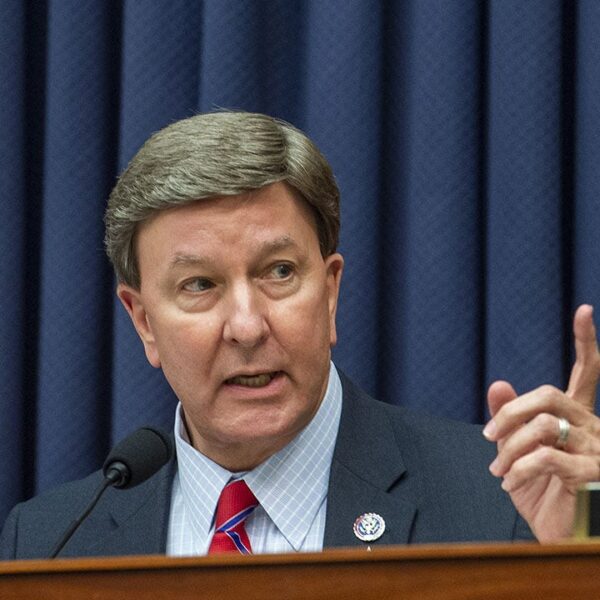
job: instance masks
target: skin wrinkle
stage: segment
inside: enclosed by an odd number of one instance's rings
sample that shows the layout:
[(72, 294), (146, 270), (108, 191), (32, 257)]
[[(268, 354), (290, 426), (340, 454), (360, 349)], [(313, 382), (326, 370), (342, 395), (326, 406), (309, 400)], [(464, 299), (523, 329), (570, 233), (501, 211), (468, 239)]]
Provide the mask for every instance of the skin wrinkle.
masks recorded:
[[(175, 270), (178, 268), (192, 267), (215, 268), (215, 261), (208, 257), (177, 252), (171, 261), (169, 268)], [(257, 255), (258, 259), (288, 248), (294, 246), (299, 249), (295, 241), (288, 236), (283, 236), (275, 240), (262, 242), (262, 249), (257, 249)]]

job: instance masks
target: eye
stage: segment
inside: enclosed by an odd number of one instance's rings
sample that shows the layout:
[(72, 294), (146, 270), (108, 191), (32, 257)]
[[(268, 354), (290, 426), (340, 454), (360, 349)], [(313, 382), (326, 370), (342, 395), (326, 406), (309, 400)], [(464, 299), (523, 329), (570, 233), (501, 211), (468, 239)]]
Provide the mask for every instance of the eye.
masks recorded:
[(293, 267), (289, 264), (285, 263), (281, 263), (275, 265), (270, 272), (276, 279), (284, 279), (288, 278), (292, 275), (294, 271)]
[(214, 284), (210, 280), (203, 278), (197, 278), (187, 282), (183, 285), (183, 289), (188, 292), (197, 293), (206, 291), (214, 287)]

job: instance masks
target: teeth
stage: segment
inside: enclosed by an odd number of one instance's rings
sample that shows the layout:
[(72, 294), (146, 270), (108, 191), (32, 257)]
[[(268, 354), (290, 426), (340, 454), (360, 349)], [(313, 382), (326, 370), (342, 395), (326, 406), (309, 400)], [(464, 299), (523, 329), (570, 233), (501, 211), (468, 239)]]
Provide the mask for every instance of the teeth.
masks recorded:
[(249, 387), (254, 387), (256, 388), (266, 386), (273, 378), (275, 374), (270, 373), (266, 374), (262, 374), (254, 376), (239, 376), (229, 379), (227, 383), (241, 385)]

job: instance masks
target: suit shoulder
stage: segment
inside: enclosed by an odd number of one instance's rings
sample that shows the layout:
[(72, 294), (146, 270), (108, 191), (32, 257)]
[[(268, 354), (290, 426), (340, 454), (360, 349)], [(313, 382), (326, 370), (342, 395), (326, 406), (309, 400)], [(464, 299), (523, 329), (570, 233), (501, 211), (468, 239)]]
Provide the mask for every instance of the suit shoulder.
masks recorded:
[(17, 504), (11, 511), (4, 525), (0, 538), (0, 557), (6, 560), (14, 558), (45, 557), (50, 553), (52, 544), (56, 543), (72, 521), (77, 518), (91, 500), (102, 480), (102, 473), (98, 471), (85, 478), (62, 484), (29, 500)]
[(432, 415), (424, 412), (396, 405), (389, 404), (373, 398), (358, 387), (347, 378), (343, 376), (344, 398), (351, 405), (350, 409), (355, 419), (366, 419), (378, 415), (389, 422), (398, 434), (412, 439), (417, 438), (426, 440), (434, 443), (442, 437), (444, 443), (459, 442), (459, 446), (474, 443), (478, 446), (493, 449), (493, 445), (486, 441), (483, 435), (481, 426)]
[[(356, 446), (356, 441), (364, 432), (368, 438), (362, 446), (362, 454), (366, 454), (372, 465), (386, 457), (396, 456), (407, 469), (409, 476), (419, 473), (419, 477), (453, 482), (454, 486), (460, 482), (462, 488), (485, 489), (499, 491), (500, 487), (497, 481), (489, 472), (488, 467), (497, 452), (495, 446), (484, 438), (481, 426), (451, 420), (384, 403), (374, 399), (346, 380), (344, 384), (344, 404), (345, 416), (340, 433), (344, 440), (344, 447)], [(357, 459), (355, 452), (352, 456)]]

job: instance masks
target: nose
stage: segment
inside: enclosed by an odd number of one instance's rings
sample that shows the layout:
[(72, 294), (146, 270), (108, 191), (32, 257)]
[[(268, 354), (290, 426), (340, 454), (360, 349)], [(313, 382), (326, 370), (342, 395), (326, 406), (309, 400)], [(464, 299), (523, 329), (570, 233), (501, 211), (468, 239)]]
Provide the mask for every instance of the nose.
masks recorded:
[(223, 336), (226, 341), (232, 344), (247, 348), (255, 347), (265, 340), (269, 333), (269, 327), (266, 316), (266, 307), (263, 300), (259, 296), (249, 285), (243, 285), (232, 289), (227, 304), (227, 313), (224, 325)]

